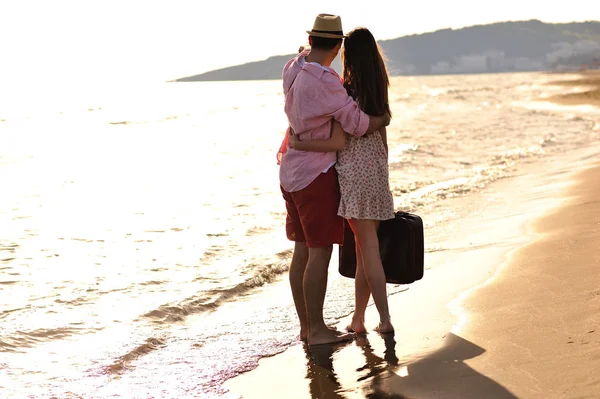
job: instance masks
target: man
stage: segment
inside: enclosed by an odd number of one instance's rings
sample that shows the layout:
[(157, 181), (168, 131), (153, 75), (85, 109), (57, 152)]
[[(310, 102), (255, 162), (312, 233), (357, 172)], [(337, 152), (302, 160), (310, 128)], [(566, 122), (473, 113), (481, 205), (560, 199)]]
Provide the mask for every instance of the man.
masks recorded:
[[(337, 214), (340, 197), (335, 168), (336, 154), (298, 151), (288, 147), (284, 142), (280, 155), (280, 183), (287, 210), (286, 234), (295, 244), (290, 270), (290, 281), (294, 302), (300, 321), (300, 338), (312, 345), (344, 341), (353, 338), (348, 334), (341, 334), (325, 325), (323, 317), (323, 307), (327, 284), (327, 275), (333, 244), (343, 244), (344, 221)], [(285, 65), (283, 72), (283, 84), (285, 99), (285, 109), (290, 126), (300, 139), (329, 139), (332, 119), (338, 120), (346, 132), (358, 136), (373, 132), (390, 123), (389, 115), (369, 116), (362, 112), (343, 87), (340, 77), (330, 66), (340, 50), (344, 36), (340, 16), (321, 14), (316, 17), (312, 31), (308, 31), (310, 50), (305, 50)]]

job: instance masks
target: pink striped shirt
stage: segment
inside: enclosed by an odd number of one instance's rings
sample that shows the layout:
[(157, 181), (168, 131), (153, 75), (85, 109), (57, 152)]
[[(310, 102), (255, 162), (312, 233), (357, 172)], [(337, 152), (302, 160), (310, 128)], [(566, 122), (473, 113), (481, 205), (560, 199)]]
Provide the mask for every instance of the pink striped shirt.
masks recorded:
[[(283, 86), (285, 98), (285, 110), (290, 125), (301, 140), (316, 139), (326, 139), (330, 137), (330, 126), (332, 118), (339, 121), (344, 131), (356, 136), (361, 136), (365, 134), (369, 124), (369, 116), (360, 110), (357, 104), (347, 93), (338, 74), (331, 68), (322, 66), (316, 63), (305, 62), (304, 58), (310, 51), (305, 51), (287, 63), (283, 70)], [(321, 153), (300, 151), (292, 149), (285, 143), (280, 169), (280, 182), (283, 189), (289, 192), (299, 191), (306, 187), (323, 172), (333, 165), (336, 160), (336, 152)]]

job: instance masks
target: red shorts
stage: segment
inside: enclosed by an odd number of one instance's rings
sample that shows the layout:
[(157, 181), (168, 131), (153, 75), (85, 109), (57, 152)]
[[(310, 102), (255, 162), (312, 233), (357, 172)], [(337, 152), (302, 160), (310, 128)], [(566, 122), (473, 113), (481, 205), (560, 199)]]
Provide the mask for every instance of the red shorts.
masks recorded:
[(322, 173), (307, 187), (299, 191), (290, 193), (281, 188), (282, 193), (285, 200), (287, 212), (286, 225), (286, 233), (289, 240), (297, 242), (305, 242), (308, 248), (321, 248), (330, 246), (334, 244), (343, 244), (344, 228), (344, 219), (337, 215), (340, 198), (340, 191), (335, 168), (331, 167), (326, 173)]

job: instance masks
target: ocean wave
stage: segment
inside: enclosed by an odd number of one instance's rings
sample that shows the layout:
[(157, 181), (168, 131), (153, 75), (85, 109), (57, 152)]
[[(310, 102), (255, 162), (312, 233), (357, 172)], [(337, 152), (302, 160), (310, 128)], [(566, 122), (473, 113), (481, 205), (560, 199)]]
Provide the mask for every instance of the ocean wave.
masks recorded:
[(254, 226), (256, 227), (249, 228), (246, 233), (245, 235), (248, 236), (253, 236), (267, 233), (273, 229), (272, 227), (266, 227)]
[(435, 247), (425, 248), (424, 252), (427, 253), (431, 253), (448, 251), (450, 249), (437, 246), (433, 246)]
[(418, 190), (424, 187), (430, 186), (436, 183), (435, 181), (414, 181), (409, 184), (404, 186), (396, 187), (392, 190), (394, 196), (399, 196), (403, 194), (410, 193)]
[(109, 121), (108, 123), (112, 125), (125, 125), (138, 124), (140, 125), (145, 124), (149, 124), (159, 122), (173, 121), (179, 119), (179, 116), (175, 115), (171, 116), (155, 120), (133, 121), (128, 120), (116, 121)]
[(0, 312), (0, 319), (6, 317), (7, 315), (16, 311), (24, 310), (29, 308), (29, 306), (25, 306), (25, 307), (10, 309), (4, 310)]
[[(434, 183), (416, 190), (412, 192), (411, 205), (418, 208), (419, 207), (432, 202), (463, 195), (470, 192), (477, 187), (474, 182), (477, 178), (457, 178), (451, 180)], [(399, 194), (397, 190), (393, 190), (394, 195)]]
[(66, 305), (80, 305), (91, 302), (89, 297), (79, 297), (71, 300), (55, 299), (55, 303)]
[(29, 348), (34, 347), (40, 343), (60, 340), (70, 336), (95, 332), (100, 330), (103, 328), (88, 328), (66, 327), (58, 327), (60, 328), (39, 329), (27, 332), (19, 331), (16, 332), (11, 336), (0, 337), (0, 352), (13, 352), (18, 351), (24, 348)]
[(448, 89), (441, 92), (444, 94), (454, 95), (463, 93), (484, 92), (497, 91), (498, 87), (481, 86), (479, 87), (471, 87), (456, 89)]
[(542, 147), (544, 143), (550, 143), (553, 141), (551, 136), (547, 136), (548, 140), (546, 138), (542, 139), (540, 143), (531, 145), (527, 147), (517, 147), (502, 154), (494, 156), (489, 163), (491, 169), (495, 166), (513, 166), (517, 160), (523, 159), (542, 154), (544, 151)]
[(543, 148), (548, 146), (553, 145), (557, 143), (557, 138), (553, 135), (555, 134), (549, 134), (539, 141), (539, 145)]
[(15, 251), (19, 246), (18, 244), (14, 243), (5, 244), (0, 242), (0, 251), (6, 251), (12, 253), (16, 252)]
[[(416, 210), (428, 204), (445, 199), (464, 195), (468, 193), (479, 191), (492, 182), (512, 176), (514, 170), (521, 162), (526, 162), (552, 152), (560, 151), (563, 147), (563, 140), (555, 134), (551, 132), (529, 145), (515, 147), (490, 157), (482, 163), (460, 162), (461, 170), (465, 175), (441, 181), (431, 180), (416, 180), (407, 184), (392, 187), (392, 192), (395, 197), (399, 197), (403, 209)], [(390, 172), (400, 173), (408, 167), (415, 166), (415, 160), (410, 160), (406, 163), (390, 163)], [(426, 163), (428, 168), (433, 167), (435, 162), (428, 159)], [(596, 130), (600, 130), (600, 124), (595, 122), (590, 131), (594, 131), (594, 126), (598, 125)], [(420, 151), (419, 146), (414, 146), (412, 151)], [(429, 155), (429, 151), (422, 151), (425, 155)], [(435, 160), (436, 156), (431, 155), (430, 159)], [(587, 141), (587, 136), (581, 139)]]
[(131, 363), (143, 356), (154, 351), (162, 348), (166, 346), (166, 340), (164, 339), (151, 337), (147, 339), (145, 343), (138, 346), (129, 352), (115, 360), (115, 362), (104, 369), (105, 372), (111, 374), (120, 374), (131, 369), (132, 367)]
[(289, 249), (280, 252), (276, 254), (277, 257), (282, 260), (287, 259), (291, 257), (293, 253), (293, 249)]
[(526, 147), (518, 147), (493, 157), (485, 164), (467, 169), (467, 175), (446, 180), (438, 181), (427, 180), (421, 181), (414, 181), (406, 185), (392, 187), (393, 196), (400, 198), (401, 208), (406, 210), (413, 211), (427, 205), (438, 201), (461, 196), (479, 191), (491, 183), (511, 176), (511, 171), (518, 161), (540, 155), (544, 152), (544, 148), (556, 144), (556, 138), (552, 135), (548, 135), (537, 144)]
[(160, 281), (154, 280), (150, 280), (145, 282), (139, 283), (140, 286), (159, 285), (160, 285), (168, 283), (168, 281)]
[(203, 258), (204, 259), (206, 260), (214, 258), (220, 256), (225, 250), (225, 246), (213, 245), (212, 246), (208, 248), (204, 251)]
[(291, 252), (285, 251), (278, 254), (282, 261), (273, 263), (263, 264), (250, 264), (245, 267), (246, 276), (242, 275), (245, 278), (240, 282), (227, 287), (219, 288), (205, 291), (201, 291), (201, 296), (188, 298), (180, 303), (175, 305), (162, 305), (158, 308), (146, 313), (141, 316), (145, 318), (149, 318), (158, 323), (173, 323), (183, 321), (187, 316), (215, 310), (225, 302), (236, 299), (246, 294), (255, 289), (272, 282), (282, 274), (289, 270), (289, 264), (288, 259)]

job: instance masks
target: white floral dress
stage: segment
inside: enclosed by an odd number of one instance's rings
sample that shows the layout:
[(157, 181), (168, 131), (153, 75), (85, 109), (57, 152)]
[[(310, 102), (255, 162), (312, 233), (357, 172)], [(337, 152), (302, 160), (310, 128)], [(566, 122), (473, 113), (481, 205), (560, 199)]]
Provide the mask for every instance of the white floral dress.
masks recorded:
[(386, 150), (380, 133), (376, 132), (359, 137), (348, 135), (345, 148), (338, 152), (338, 161), (336, 165), (341, 194), (340, 204), (338, 210), (338, 215), (347, 219), (385, 220), (394, 218), (394, 206), (393, 197), (389, 185), (389, 174)]

